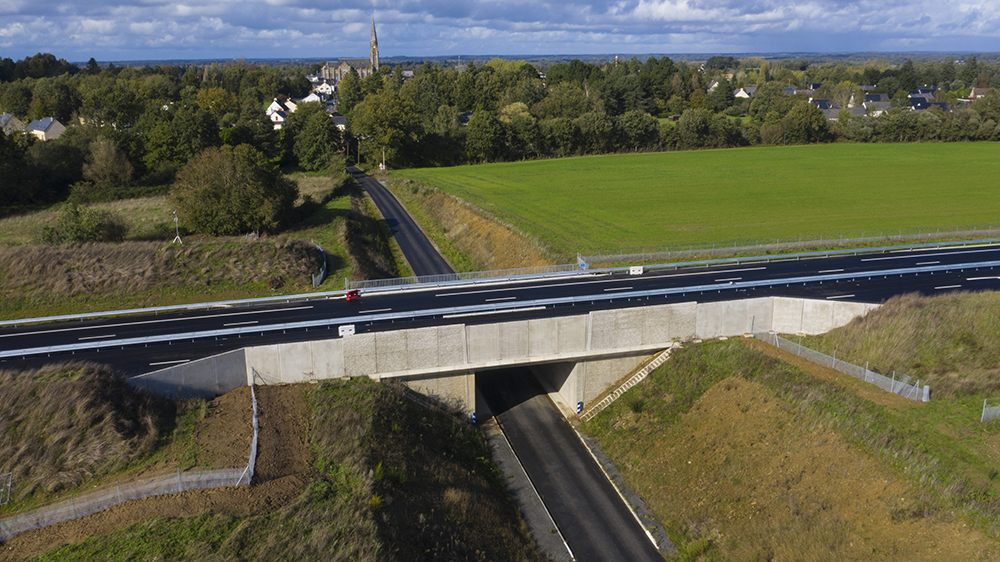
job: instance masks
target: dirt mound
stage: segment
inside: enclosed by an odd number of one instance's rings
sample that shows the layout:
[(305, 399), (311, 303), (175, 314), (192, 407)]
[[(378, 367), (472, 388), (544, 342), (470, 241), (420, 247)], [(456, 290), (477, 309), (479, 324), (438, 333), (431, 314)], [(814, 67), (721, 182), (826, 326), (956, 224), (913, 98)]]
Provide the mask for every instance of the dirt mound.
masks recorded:
[[(253, 483), (249, 486), (199, 490), (126, 502), (90, 516), (19, 534), (0, 546), (0, 556), (7, 560), (23, 560), (46, 553), (64, 545), (76, 543), (95, 535), (109, 533), (155, 517), (183, 517), (209, 512), (241, 517), (272, 512), (295, 498), (306, 483), (304, 472), (310, 461), (308, 442), (309, 414), (301, 387), (268, 386), (257, 388), (260, 418), (259, 451)], [(215, 449), (213, 457), (224, 462), (228, 459), (233, 467), (246, 463), (249, 451), (250, 419), (250, 393), (247, 387), (217, 398), (213, 405), (218, 415), (209, 416), (208, 423), (198, 427), (195, 439), (205, 447)]]
[(757, 384), (734, 376), (715, 385), (697, 401), (692, 409), (662, 435), (662, 441), (631, 466), (636, 486), (661, 518), (679, 523), (694, 557), (712, 548), (734, 560), (975, 560), (1000, 558), (1000, 545), (948, 513), (941, 517), (911, 518), (911, 514), (920, 511), (920, 491), (827, 428), (819, 426)]

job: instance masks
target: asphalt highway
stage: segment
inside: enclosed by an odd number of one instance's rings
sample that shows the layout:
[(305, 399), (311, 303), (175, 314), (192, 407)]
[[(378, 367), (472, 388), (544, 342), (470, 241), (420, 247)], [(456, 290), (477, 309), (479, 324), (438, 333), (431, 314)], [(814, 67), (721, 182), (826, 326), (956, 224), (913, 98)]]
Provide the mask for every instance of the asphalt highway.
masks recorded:
[(560, 532), (578, 562), (658, 561), (662, 562), (663, 558), (636, 518), (625, 504), (568, 422), (563, 418), (527, 369), (511, 369), (477, 376), (477, 384), (523, 465), (540, 497), (549, 510)]
[[(782, 296), (878, 303), (894, 295), (913, 292), (930, 295), (958, 291), (1000, 290), (1000, 245), (855, 255), (786, 261), (751, 261), (705, 267), (649, 271), (642, 275), (598, 274), (392, 293), (364, 293), (361, 299), (325, 298), (272, 305), (193, 309), (187, 312), (17, 326), (0, 328), (0, 367), (34, 358), (61, 360), (99, 357), (130, 375), (158, 369), (170, 361), (180, 362), (250, 345), (338, 337), (337, 326), (352, 324), (358, 332), (374, 331), (459, 322), (469, 324), (586, 313), (591, 310), (679, 302), (728, 300), (769, 296)], [(138, 346), (151, 359), (147, 362), (120, 352), (135, 346), (135, 338), (152, 338), (163, 340)], [(53, 352), (49, 346), (76, 346), (72, 352)], [(116, 348), (115, 359), (105, 352)]]
[(406, 210), (390, 192), (378, 181), (355, 167), (349, 167), (348, 171), (365, 190), (373, 200), (384, 218), (415, 276), (427, 276), (454, 273), (454, 271), (416, 224)]

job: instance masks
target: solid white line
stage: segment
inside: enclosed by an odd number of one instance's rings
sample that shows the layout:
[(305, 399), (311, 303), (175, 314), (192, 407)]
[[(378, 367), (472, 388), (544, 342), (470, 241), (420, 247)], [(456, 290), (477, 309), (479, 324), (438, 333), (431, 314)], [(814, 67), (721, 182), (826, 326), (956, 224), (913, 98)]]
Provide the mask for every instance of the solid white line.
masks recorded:
[(950, 285), (948, 286), (938, 286), (934, 288), (937, 290), (952, 289), (961, 287), (961, 285)]
[(89, 326), (38, 331), (34, 332), (25, 332), (0, 335), (0, 338), (16, 336), (36, 335), (74, 331), (87, 330), (92, 330), (121, 327), (135, 326), (149, 324), (173, 322), (189, 320), (197, 320), (219, 318), (230, 316), (263, 314), (286, 311), (310, 309), (314, 306), (301, 306), (297, 307), (255, 311), (249, 311), (210, 315), (150, 320), (93, 326)]
[(617, 291), (626, 290), (630, 290), (634, 288), (632, 287), (618, 287), (616, 288), (605, 288), (604, 291), (607, 292)]
[(574, 426), (573, 429), (581, 443), (588, 452), (618, 495), (621, 500), (628, 510), (633, 516), (640, 527), (645, 533), (656, 549), (659, 550), (659, 546), (656, 540), (640, 519), (638, 515), (631, 506), (598, 459), (594, 453), (587, 444), (578, 430)]
[(930, 262), (920, 262), (916, 263), (917, 266), (928, 265), (933, 265), (938, 264), (941, 262), (939, 261), (932, 261)]
[(831, 296), (825, 298), (829, 300), (835, 299), (850, 298), (855, 296), (854, 294), (848, 294), (850, 295), (845, 295)]
[(359, 311), (359, 315), (360, 314), (374, 313), (391, 311), (393, 309), (389, 308), (382, 308), (384, 309), (367, 310), (363, 311)]
[(510, 297), (502, 297), (487, 299), (485, 299), (485, 302), (494, 302), (503, 301), (514, 300), (518, 297), (512, 296), (508, 296)]
[(991, 280), (1000, 280), (1000, 277), (996, 276), (992, 276), (994, 277), (981, 277), (967, 278), (967, 281)]
[(231, 323), (224, 324), (224, 327), (243, 325), (257, 324), (260, 322), (255, 320), (253, 321), (247, 321), (243, 322)]
[(819, 274), (831, 273), (842, 272), (845, 270), (843, 269), (833, 269), (829, 270), (823, 270), (816, 272)]
[(116, 336), (116, 334), (108, 334), (110, 335), (90, 336), (77, 338), (81, 341), (85, 340), (100, 339), (112, 338)]
[(742, 280), (742, 277), (733, 277), (735, 278), (716, 279), (715, 282), (729, 282), (733, 281)]
[(190, 362), (189, 358), (183, 360), (178, 360), (158, 362), (151, 363), (148, 365), (152, 366), (172, 364), (176, 364)]
[[(544, 288), (552, 288), (572, 286), (602, 283), (610, 283), (619, 282), (623, 279), (612, 279), (606, 279), (556, 284), (536, 285), (519, 287), (477, 290), (451, 293), (441, 293), (435, 294), (435, 297), (461, 296), (497, 292), (506, 292), (518, 290), (530, 290)], [(728, 273), (763, 270), (767, 267), (754, 267), (717, 271), (711, 271), (691, 273), (684, 273), (669, 275), (658, 275), (652, 277), (659, 278), (666, 278), (709, 275), (716, 275)]]
[(492, 311), (467, 313), (446, 315), (442, 317), (447, 319), (488, 315), (503, 314), (544, 310), (546, 306), (537, 306), (533, 307), (512, 309)]

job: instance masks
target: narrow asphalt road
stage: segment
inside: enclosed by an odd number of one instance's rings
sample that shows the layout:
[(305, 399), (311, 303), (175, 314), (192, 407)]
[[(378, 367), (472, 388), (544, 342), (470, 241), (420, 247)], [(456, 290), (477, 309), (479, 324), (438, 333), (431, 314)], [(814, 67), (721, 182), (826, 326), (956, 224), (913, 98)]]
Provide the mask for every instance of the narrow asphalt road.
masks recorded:
[(454, 273), (454, 271), (420, 229), (397, 199), (378, 181), (355, 167), (349, 167), (348, 171), (370, 196), (383, 216), (415, 276), (427, 276)]
[(574, 431), (545, 393), (529, 371), (523, 368), (477, 374), (477, 384), (543, 501), (578, 562), (662, 561), (663, 558)]

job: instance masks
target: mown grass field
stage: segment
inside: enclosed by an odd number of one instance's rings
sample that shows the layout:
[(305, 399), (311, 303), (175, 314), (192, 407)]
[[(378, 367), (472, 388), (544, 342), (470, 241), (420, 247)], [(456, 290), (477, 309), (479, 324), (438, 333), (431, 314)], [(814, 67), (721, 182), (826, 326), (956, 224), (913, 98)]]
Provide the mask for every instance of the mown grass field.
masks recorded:
[(679, 249), (685, 245), (727, 242), (860, 235), (896, 234), (899, 230), (916, 232), (960, 226), (1000, 226), (996, 210), (1000, 201), (995, 178), (1000, 167), (1000, 144), (992, 143), (852, 145), (848, 144), (754, 148), (603, 156), (433, 169), (410, 169), (392, 173), (455, 195), (490, 212), (539, 239), (565, 258), (579, 252), (611, 252), (646, 249)]

